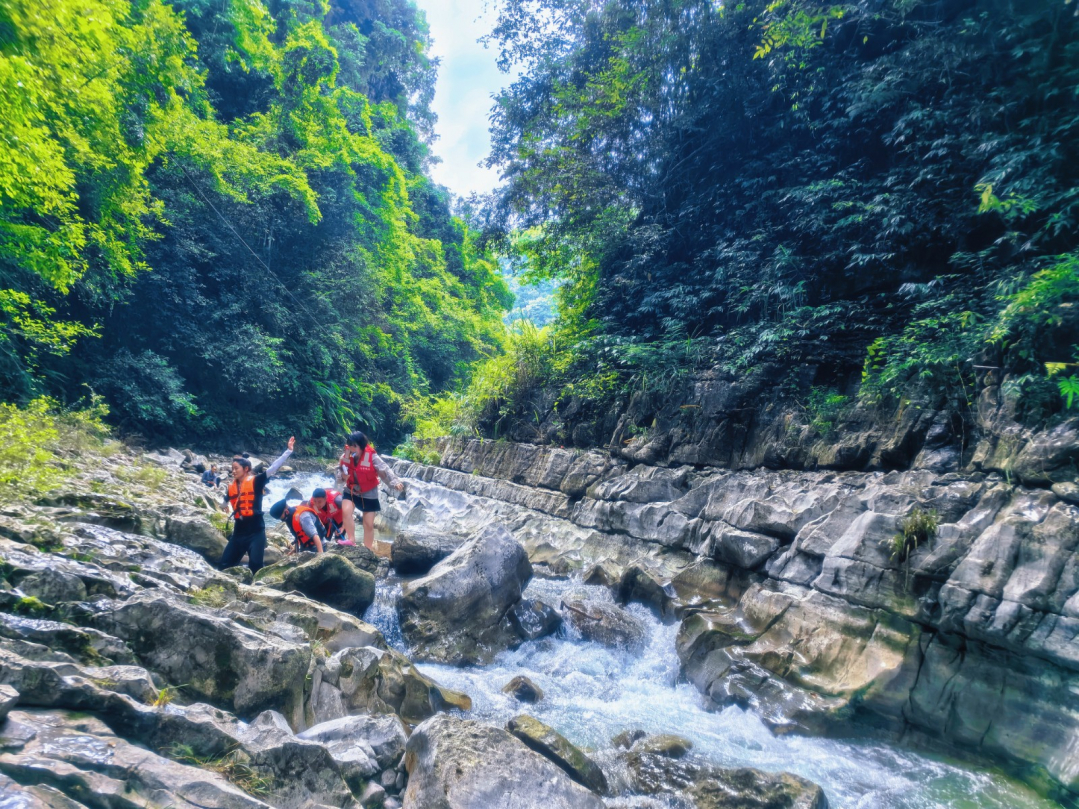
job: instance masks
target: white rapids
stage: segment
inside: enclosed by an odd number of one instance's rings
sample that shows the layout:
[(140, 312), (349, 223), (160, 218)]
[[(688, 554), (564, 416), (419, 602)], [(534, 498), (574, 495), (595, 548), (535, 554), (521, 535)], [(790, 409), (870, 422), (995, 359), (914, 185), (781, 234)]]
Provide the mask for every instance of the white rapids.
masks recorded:
[[(423, 663), (421, 670), (445, 686), (468, 693), (474, 702), (469, 718), (501, 726), (518, 713), (528, 713), (556, 729), (595, 758), (613, 785), (625, 782), (615, 763), (611, 737), (624, 730), (638, 728), (650, 733), (676, 733), (693, 741), (693, 755), (723, 766), (748, 766), (763, 770), (794, 772), (823, 787), (831, 809), (1050, 809), (1058, 806), (998, 771), (923, 753), (882, 741), (844, 741), (795, 735), (775, 736), (754, 714), (732, 707), (718, 712), (707, 710), (702, 694), (680, 678), (675, 643), (677, 624), (665, 625), (639, 604), (628, 608), (648, 624), (650, 641), (642, 652), (615, 651), (568, 636), (549, 637), (498, 655), (491, 665), (462, 667)], [(402, 525), (418, 530), (466, 532), (487, 520), (521, 514), (520, 507), (452, 491), (435, 484), (410, 481), (407, 502), (390, 503), (383, 492), (383, 540), (392, 540), (391, 528)], [(378, 582), (376, 601), (364, 616), (384, 633), (388, 641), (405, 652), (393, 604), (401, 583), (390, 580)], [(556, 606), (565, 592), (572, 591), (603, 600), (612, 598), (606, 589), (573, 581), (535, 578), (525, 594)], [(544, 691), (544, 698), (536, 705), (523, 705), (500, 691), (511, 678), (524, 674)], [(271, 494), (280, 497), (293, 485), (307, 496), (314, 487), (333, 485), (327, 476), (298, 475), (270, 481)], [(673, 796), (658, 801), (611, 799), (612, 805), (684, 808), (686, 804)], [(537, 515), (545, 530), (576, 534), (576, 526)]]

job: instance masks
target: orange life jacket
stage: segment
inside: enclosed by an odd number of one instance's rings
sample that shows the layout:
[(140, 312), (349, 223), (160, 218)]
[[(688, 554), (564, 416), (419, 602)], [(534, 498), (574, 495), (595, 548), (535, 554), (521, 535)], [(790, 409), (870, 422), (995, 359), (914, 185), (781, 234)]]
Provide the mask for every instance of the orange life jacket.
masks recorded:
[(328, 527), (332, 523), (338, 526), (342, 525), (343, 519), (343, 512), (336, 504), (336, 499), (341, 493), (335, 490), (327, 489), (325, 505), (321, 509), (314, 506), (311, 500), (307, 501), (307, 505), (312, 508), (324, 526)]
[(313, 547), (317, 548), (315, 541), (316, 537), (307, 535), (302, 526), (301, 518), (304, 513), (310, 513), (318, 517), (316, 510), (305, 504), (299, 504), (293, 511), (290, 527), (293, 534), (302, 549)]
[(236, 480), (229, 484), (228, 497), (233, 510), (233, 516), (237, 518), (246, 518), (255, 516), (254, 506), (256, 497), (254, 475), (248, 474), (238, 488)]
[(348, 474), (346, 483), (351, 493), (355, 494), (377, 488), (379, 479), (373, 460), (375, 453), (374, 448), (369, 444), (361, 452), (360, 458), (357, 462), (355, 454), (349, 453), (347, 462)]

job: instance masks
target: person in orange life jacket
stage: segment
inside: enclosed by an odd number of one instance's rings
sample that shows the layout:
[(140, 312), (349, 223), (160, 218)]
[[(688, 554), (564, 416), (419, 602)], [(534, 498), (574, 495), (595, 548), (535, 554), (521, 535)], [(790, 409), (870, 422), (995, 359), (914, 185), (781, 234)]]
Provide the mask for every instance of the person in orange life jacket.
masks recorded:
[(315, 512), (330, 538), (343, 537), (343, 513), (342, 509), (343, 497), (341, 493), (331, 489), (316, 488), (307, 503)]
[(275, 474), (291, 455), (295, 444), (294, 436), (289, 438), (287, 450), (264, 471), (257, 474), (252, 473), (250, 460), (241, 456), (234, 457), (231, 464), (233, 480), (228, 487), (225, 498), (226, 505), (230, 508), (234, 524), (233, 531), (219, 562), (219, 568), (224, 569), (237, 565), (247, 554), (251, 571), (255, 573), (262, 567), (266, 544), (265, 524), (263, 515), (262, 500), (268, 478)]
[(347, 437), (345, 451), (340, 462), (340, 470), (345, 478), (345, 488), (342, 494), (343, 521), (347, 537), (341, 544), (354, 545), (355, 533), (354, 510), (359, 507), (363, 515), (363, 543), (369, 550), (373, 550), (375, 513), (381, 510), (378, 497), (378, 485), (380, 477), (388, 485), (400, 492), (405, 486), (374, 450), (362, 432), (353, 432)]
[(272, 517), (285, 523), (295, 540), (295, 549), (304, 552), (322, 553), (324, 549), (323, 542), (325, 535), (325, 531), (314, 509), (306, 504), (302, 503), (294, 507), (289, 507), (284, 499), (272, 505), (269, 512)]

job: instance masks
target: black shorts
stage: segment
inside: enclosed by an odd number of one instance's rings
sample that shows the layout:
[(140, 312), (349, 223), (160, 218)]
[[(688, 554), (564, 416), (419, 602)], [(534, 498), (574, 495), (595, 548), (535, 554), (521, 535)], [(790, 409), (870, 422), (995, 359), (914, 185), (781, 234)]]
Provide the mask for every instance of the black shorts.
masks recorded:
[(356, 505), (361, 512), (379, 512), (381, 509), (378, 497), (368, 498), (361, 497), (359, 494), (354, 495), (347, 491), (342, 494), (342, 500), (348, 500)]

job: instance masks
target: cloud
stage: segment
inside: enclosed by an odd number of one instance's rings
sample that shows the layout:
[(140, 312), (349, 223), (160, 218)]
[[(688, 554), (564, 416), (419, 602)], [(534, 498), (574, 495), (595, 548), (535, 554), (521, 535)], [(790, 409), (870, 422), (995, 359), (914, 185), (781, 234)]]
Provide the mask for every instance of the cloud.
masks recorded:
[(496, 52), (481, 45), (477, 40), (488, 32), (493, 24), (493, 14), (484, 14), (484, 0), (417, 0), (417, 6), (425, 11), (433, 40), (432, 55), (441, 59), (433, 107), (439, 119), (435, 129), (439, 137), (432, 150), (443, 161), (432, 168), (433, 178), (460, 196), (492, 190), (498, 183), (498, 171), (477, 166), (490, 150), (489, 119), (493, 96), (513, 80), (514, 76), (501, 73), (495, 64)]

